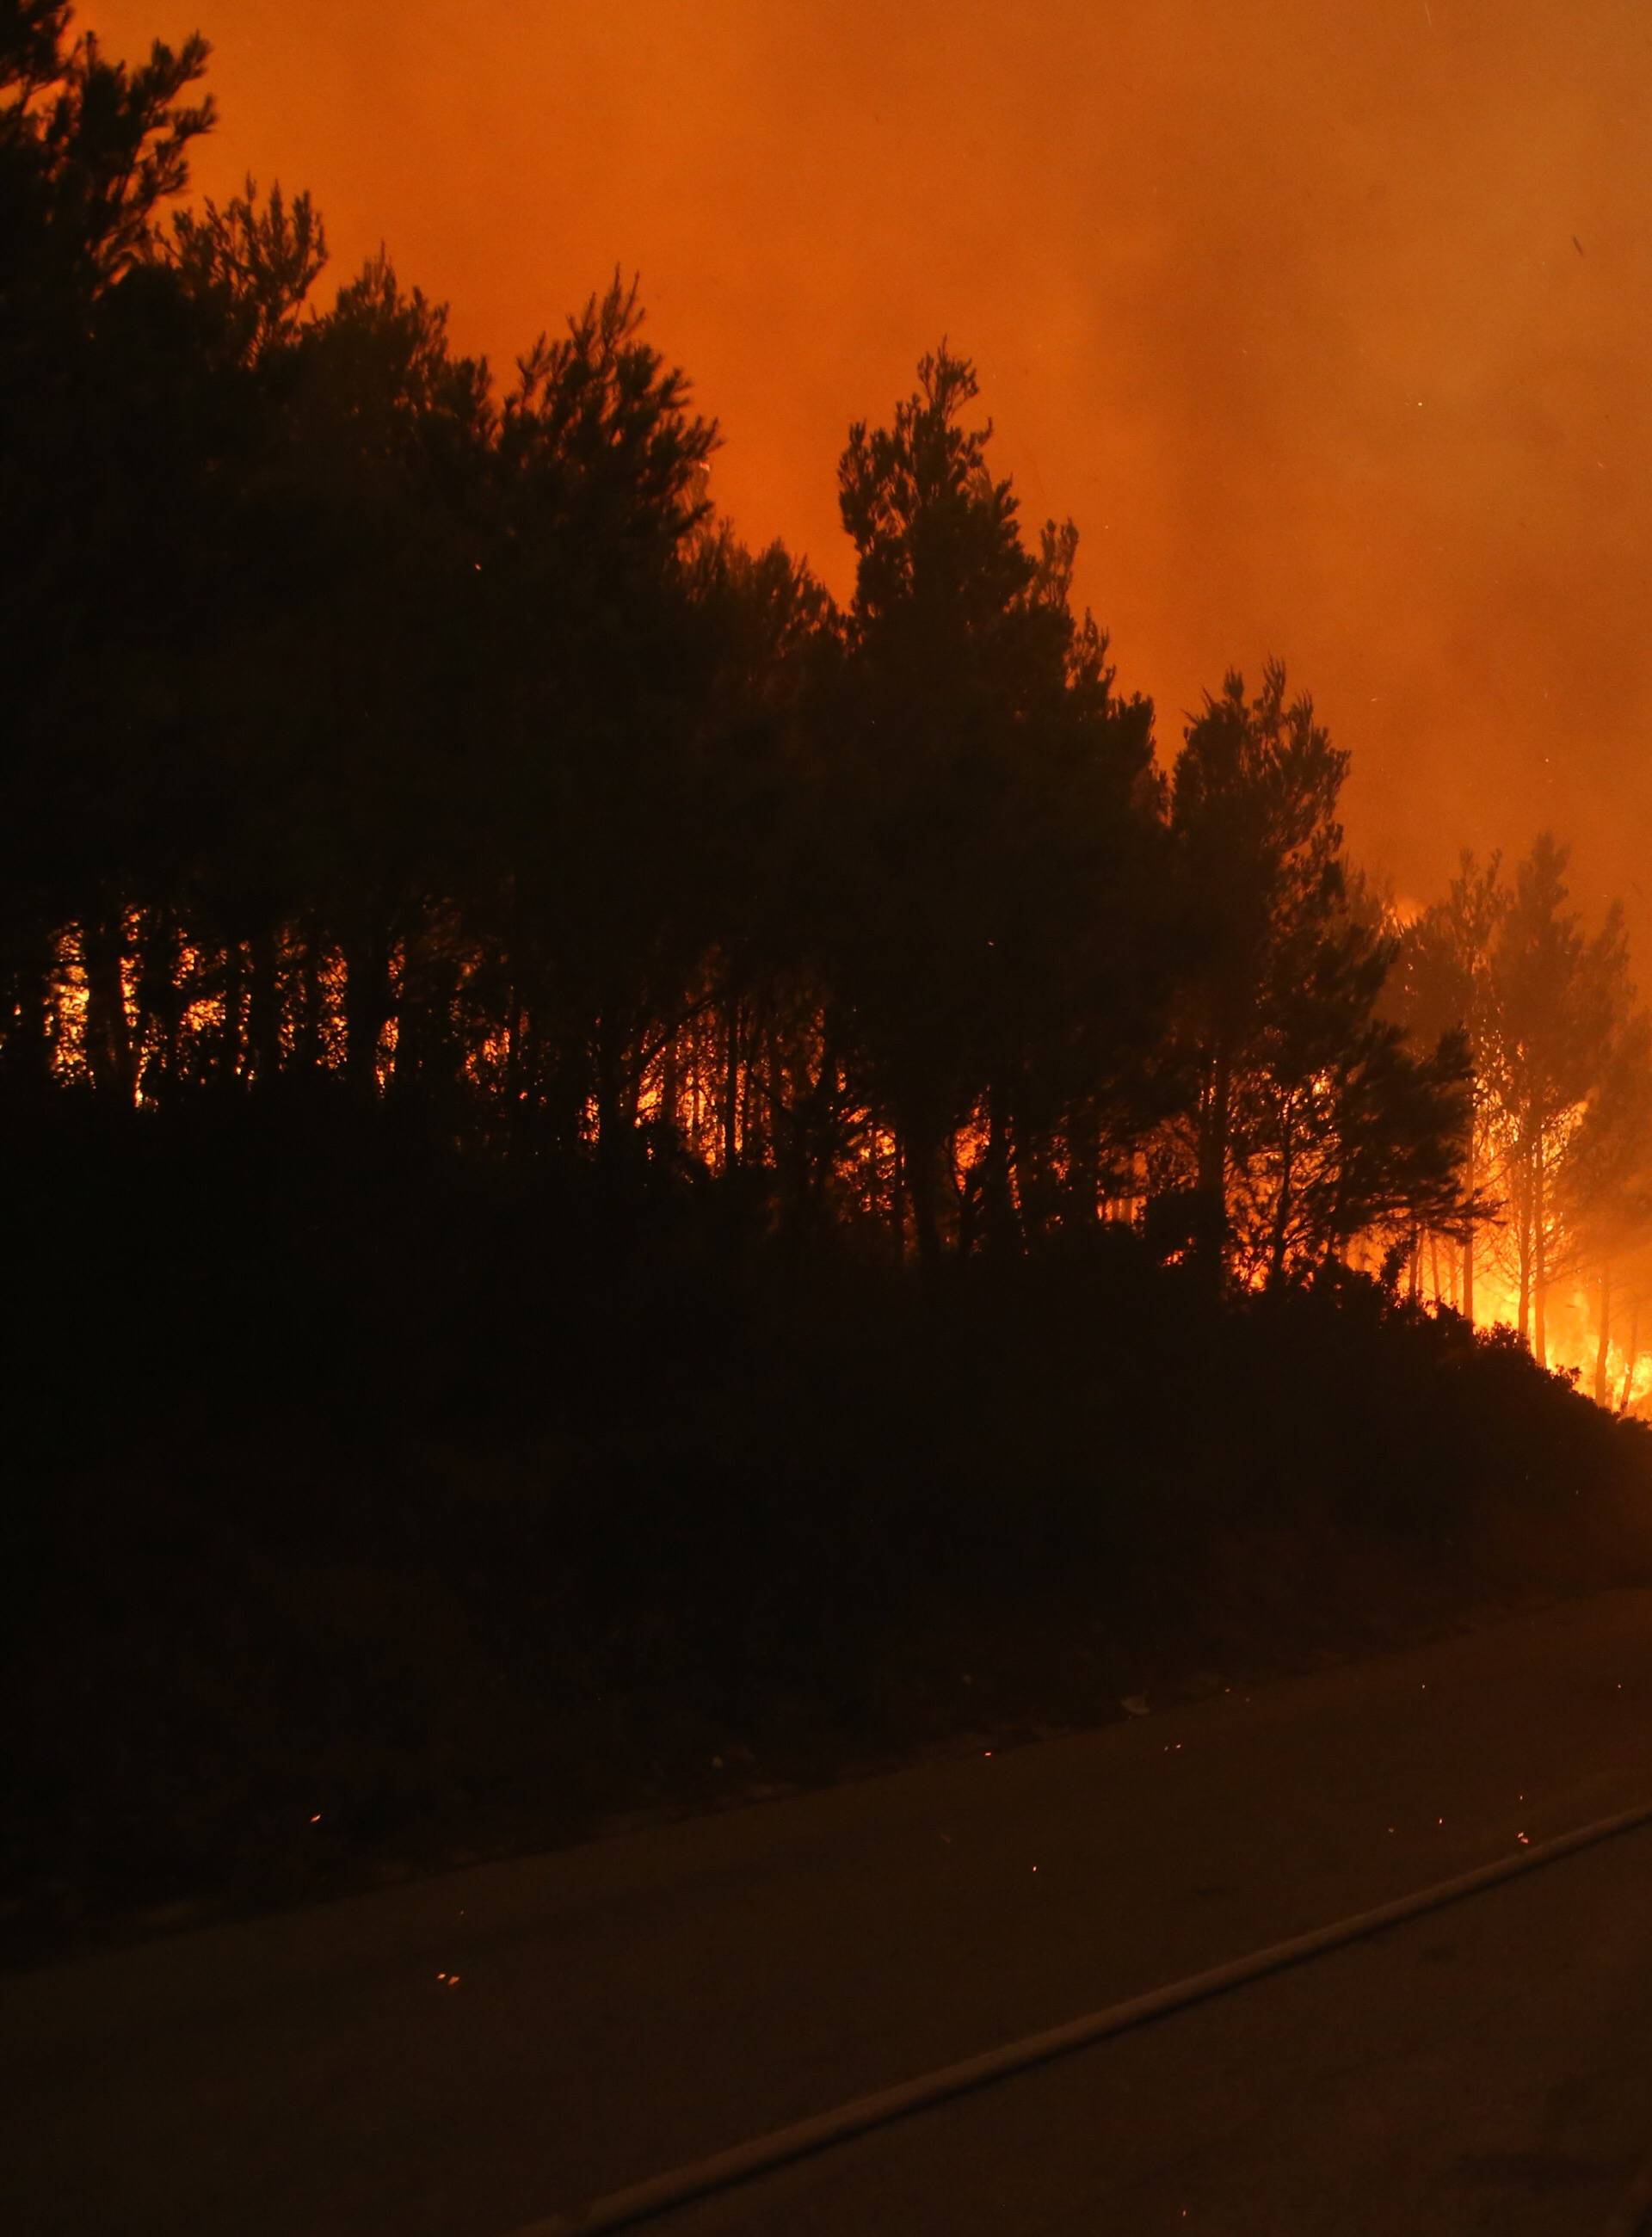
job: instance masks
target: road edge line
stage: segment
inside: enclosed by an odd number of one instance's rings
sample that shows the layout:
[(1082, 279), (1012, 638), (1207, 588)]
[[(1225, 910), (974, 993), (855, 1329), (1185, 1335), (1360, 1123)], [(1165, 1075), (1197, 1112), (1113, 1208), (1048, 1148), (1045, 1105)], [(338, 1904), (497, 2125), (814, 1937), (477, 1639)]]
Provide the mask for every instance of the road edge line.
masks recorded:
[(1180, 2011), (1548, 1866), (1622, 1834), (1652, 1825), (1652, 1802), (1552, 1838), (1351, 1917), (865, 2096), (572, 2208), (517, 2227), (507, 2237), (591, 2237), (637, 2224), (952, 2099)]

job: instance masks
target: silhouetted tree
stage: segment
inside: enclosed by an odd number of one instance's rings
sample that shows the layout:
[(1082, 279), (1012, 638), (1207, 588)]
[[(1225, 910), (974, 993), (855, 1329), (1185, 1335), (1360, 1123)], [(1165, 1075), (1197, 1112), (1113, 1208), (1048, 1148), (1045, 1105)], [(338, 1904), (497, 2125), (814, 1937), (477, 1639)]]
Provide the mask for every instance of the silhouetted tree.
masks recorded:
[(197, 36), (174, 51), (158, 42), (138, 67), (107, 61), (94, 34), (69, 40), (69, 7), (17, 0), (0, 15), (0, 511), (7, 527), (0, 558), (0, 660), (7, 672), (8, 716), (0, 776), (0, 1063), (15, 1092), (39, 1095), (54, 1064), (55, 995), (62, 936), (77, 917), (102, 1025), (91, 1041), (102, 1072), (129, 1091), (132, 1065), (117, 988), (132, 854), (154, 832), (152, 767), (170, 751), (181, 583), (192, 580), (214, 413), (188, 301), (145, 267), (144, 253), (158, 209), (186, 183), (188, 147), (214, 121), (211, 102), (185, 99), (204, 70), (208, 49)]
[(10, 1112), (87, 1086), (104, 1122), (336, 1127), (338, 1138), (582, 1190), (641, 1220), (698, 1196), (746, 1238), (768, 1224), (811, 1257), (829, 1242), (936, 1270), (948, 1254), (1006, 1264), (1120, 1222), (1224, 1283), (1282, 1289), (1381, 1255), (1462, 1254), (1462, 1302), (1475, 1310), (1474, 1230), (1503, 1194), (1538, 1353), (1557, 1276), (1598, 1281), (1602, 1388), (1614, 1284), (1637, 1261), (1645, 1053), (1618, 920), (1585, 939), (1546, 840), (1511, 884), (1467, 858), (1447, 896), (1410, 927), (1345, 862), (1338, 810), (1347, 761), (1274, 663), (1254, 698), (1234, 675), (1190, 722), (1171, 783), (1156, 769), (1152, 703), (1119, 694), (1107, 635), (1075, 604), (1073, 525), (1027, 537), (967, 360), (942, 345), (885, 426), (852, 426), (837, 484), (857, 573), (846, 613), (782, 546), (750, 553), (710, 504), (715, 428), (644, 331), (638, 288), (618, 280), (523, 356), (504, 395), (382, 251), (322, 307), (325, 228), (307, 195), (256, 189), (173, 213), (192, 142), (212, 122), (198, 38), (129, 69), (42, 0), (0, 10), (0, 631), (12, 715), (0, 764), (0, 1066)]
[(1582, 1118), (1569, 1139), (1557, 1182), (1558, 1211), (1572, 1265), (1592, 1282), (1596, 1301), (1594, 1396), (1602, 1407), (1611, 1402), (1610, 1347), (1619, 1306), (1630, 1306), (1624, 1351), (1628, 1376), (1633, 1379), (1635, 1325), (1652, 1270), (1652, 1020), (1637, 1006), (1614, 1017), (1609, 1049)]
[[(868, 1100), (894, 1134), (921, 1261), (933, 1271), (949, 1226), (1008, 1250), (1047, 1217), (1041, 1180), (1056, 1129), (1089, 1096), (1085, 1124), (1094, 1125), (1096, 1039), (1105, 1020), (1114, 1040), (1140, 1028), (1142, 953), (1108, 952), (1109, 882), (1123, 879), (1155, 820), (1150, 706), (1113, 700), (1104, 637), (1068, 604), (1075, 531), (1050, 526), (1034, 553), (1022, 543), (1013, 488), (988, 465), (990, 423), (970, 428), (963, 416), (979, 392), (973, 366), (943, 346), (919, 366), (919, 386), (881, 430), (856, 423), (839, 467), (841, 510), (857, 555), (856, 591), (849, 616), (844, 747), (834, 836), (842, 873), (835, 983)], [(1061, 989), (1094, 999), (1089, 1018), (1062, 1001)]]
[(1566, 851), (1545, 833), (1517, 868), (1490, 960), (1495, 1026), (1484, 1059), (1505, 1138), (1504, 1157), (1519, 1287), (1519, 1333), (1531, 1337), (1540, 1363), (1547, 1362), (1547, 1301), (1558, 1246), (1559, 1179), (1573, 1136), (1609, 1064), (1615, 1026), (1629, 1008), (1628, 961), (1621, 914), (1615, 907), (1595, 939), (1589, 940), (1576, 913), (1567, 908)]
[[(1506, 890), (1500, 881), (1500, 857), (1493, 855), (1483, 869), (1466, 850), (1446, 894), (1403, 929), (1388, 1000), (1413, 1041), (1424, 1051), (1451, 1032), (1466, 1035), (1470, 1059), (1471, 1112), (1464, 1179), (1467, 1195), (1495, 1204), (1499, 1171), (1497, 1117), (1489, 1084), (1497, 1026), (1491, 972), (1492, 950), (1507, 904)], [(1461, 1237), (1461, 1310), (1471, 1322), (1475, 1316), (1476, 1225), (1471, 1219)]]
[(1341, 1253), (1357, 1235), (1461, 1221), (1468, 1055), (1460, 1034), (1417, 1058), (1378, 1008), (1396, 944), (1349, 910), (1337, 807), (1348, 756), (1332, 746), (1306, 696), (1287, 703), (1284, 667), (1272, 663), (1253, 701), (1235, 673), (1192, 724), (1174, 775), (1172, 814), (1188, 962), (1182, 986), (1178, 1046), (1189, 1090), (1182, 1139), (1193, 1194), (1195, 1246), (1211, 1269), (1277, 1283)]
[(715, 426), (691, 412), (687, 379), (643, 339), (638, 290), (617, 280), (552, 342), (543, 337), (519, 362), (518, 384), (506, 400), (495, 453), (494, 538), (485, 563), (498, 690), (492, 703), (499, 747), (488, 829), (495, 879), (495, 914), (506, 940), (522, 1087), (565, 1148), (590, 1133), (611, 1177), (631, 1156), (644, 1076), (685, 1008), (707, 940), (704, 834), (716, 812), (707, 796), (701, 703), (714, 657), (691, 595), (688, 547), (708, 508), (703, 471), (717, 439)]

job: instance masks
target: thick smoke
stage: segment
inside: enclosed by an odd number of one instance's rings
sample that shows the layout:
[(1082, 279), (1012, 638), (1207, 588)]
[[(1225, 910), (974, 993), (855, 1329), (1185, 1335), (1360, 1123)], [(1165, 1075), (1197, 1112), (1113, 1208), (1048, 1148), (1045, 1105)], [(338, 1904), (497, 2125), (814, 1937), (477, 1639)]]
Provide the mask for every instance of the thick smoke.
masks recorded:
[[(1652, 894), (1640, 867), (1652, 787), (1642, 751), (1652, 696), (1646, 595), (1652, 502), (1652, 219), (1642, 154), (1652, 135), (1652, 20), (1622, 0), (1385, 0), (1356, 10), (1322, 0), (1164, 0), (1151, 9), (1077, 1), (702, 0), (200, 0), (225, 121), (197, 175), (220, 191), (247, 170), (314, 189), (345, 268), (386, 238), (406, 274), (453, 302), (456, 335), (503, 363), (619, 262), (642, 269), (657, 338), (687, 364), (727, 431), (717, 491), (750, 538), (782, 534), (843, 587), (832, 469), (849, 417), (882, 412), (942, 333), (975, 356), (1028, 511), (1075, 515), (1084, 536), (1080, 587), (1112, 629), (1124, 681), (1156, 694), (1167, 742), (1202, 686), (1279, 650), (1355, 756), (1351, 838), (1408, 894), (1437, 888), (1460, 842), (1520, 848), (1543, 823), (1573, 839), (1579, 900), (1622, 892), (1645, 936)], [(105, 0), (87, 14), (122, 49), (192, 27), (153, 0)]]

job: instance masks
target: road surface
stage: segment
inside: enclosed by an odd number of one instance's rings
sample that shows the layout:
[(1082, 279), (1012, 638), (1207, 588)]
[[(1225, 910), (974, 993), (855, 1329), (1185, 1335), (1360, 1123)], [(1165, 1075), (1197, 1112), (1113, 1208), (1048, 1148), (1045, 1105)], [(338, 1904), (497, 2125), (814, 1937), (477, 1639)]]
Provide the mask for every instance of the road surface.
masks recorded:
[(1037, 2232), (1040, 2237), (1598, 2237), (1652, 2146), (1652, 1829), (1331, 1956), (782, 2169), (654, 2222), (661, 2236), (897, 2237), (929, 2229), (962, 2237)]
[[(6, 2226), (46, 2237), (502, 2237), (538, 2217), (1405, 1892), (1652, 1797), (1652, 1594), (1582, 1601), (1383, 1660), (1138, 1717), (1090, 1735), (948, 1762), (240, 1926), (197, 1932), (8, 1981), (0, 1992)], [(678, 2237), (718, 2230), (1591, 2230), (1652, 2137), (1652, 1836), (1635, 1835), (1362, 1948), (915, 2120), (658, 2225)]]

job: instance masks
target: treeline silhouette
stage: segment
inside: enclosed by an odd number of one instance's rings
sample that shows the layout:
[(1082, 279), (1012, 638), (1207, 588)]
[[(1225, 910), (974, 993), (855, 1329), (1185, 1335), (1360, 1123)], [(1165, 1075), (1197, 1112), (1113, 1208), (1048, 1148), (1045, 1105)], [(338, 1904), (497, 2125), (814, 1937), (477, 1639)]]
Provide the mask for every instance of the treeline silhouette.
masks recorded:
[[(1652, 1223), (1644, 1149), (1648, 1047), (1617, 918), (1586, 938), (1547, 840), (1512, 876), (1468, 861), (1447, 899), (1406, 926), (1346, 864), (1338, 807), (1348, 762), (1277, 663), (1211, 693), (1165, 766), (1149, 702), (1118, 692), (1105, 633), (1074, 604), (1074, 528), (1025, 532), (967, 360), (942, 344), (884, 425), (855, 424), (837, 467), (856, 590), (843, 607), (783, 548), (747, 551), (710, 501), (716, 437), (618, 279), (496, 383), (382, 254), (322, 304), (325, 228), (307, 196), (256, 192), (182, 209), (205, 43), (112, 63), (57, 0), (11, 0), (0, 18), (0, 617), (6, 705), (0, 776), (0, 1193), (14, 1302), (10, 1580), (20, 1786), (9, 1871), (56, 1900), (309, 1871), (311, 1808), (366, 1840), (557, 1791), (564, 1817), (688, 1786), (729, 1746), (806, 1767), (935, 1735), (975, 1712), (1099, 1715), (1153, 1657), (1304, 1652), (1369, 1622), (1371, 1577), (1388, 1578), (1387, 1621), (1433, 1620), (1497, 1575), (1620, 1573), (1645, 1471), (1638, 1437), (1454, 1315), (1506, 1260), (1540, 1352), (1556, 1283), (1595, 1281), (1602, 1396), (1611, 1303), (1633, 1297)], [(1219, 1612), (1245, 1578), (1277, 1641)]]
[(382, 255), (315, 311), (325, 235), (308, 200), (248, 195), (162, 220), (207, 109), (183, 104), (204, 58), (195, 45), (131, 72), (51, 37), (62, 8), (25, 8), (9, 70), (6, 409), (7, 669), (12, 683), (3, 1081), (10, 1104), (84, 1092), (145, 1123), (211, 1101), (347, 1098), (481, 1157), (586, 1166), (618, 1197), (651, 1165), (683, 1183), (746, 1175), (777, 1231), (807, 1242), (831, 1225), (897, 1258), (1025, 1251), (1143, 1207), (1166, 1250), (1199, 1248), (1243, 1277), (1293, 1277), (1343, 1255), (1356, 1237), (1460, 1226), (1467, 1061), (1460, 1035), (1414, 1045), (1378, 1012), (1392, 946), (1348, 905), (1337, 808), (1346, 761), (1273, 665), (1253, 696), (1231, 676), (1193, 722), (1169, 778), (1155, 764), (1152, 706), (1116, 694), (1105, 635), (1071, 604), (1076, 531), (1051, 524), (1028, 545), (1008, 483), (994, 476), (971, 366), (942, 346), (885, 427), (855, 426), (837, 472), (857, 586), (844, 611), (779, 546), (753, 557), (713, 517), (704, 487), (716, 433), (643, 333), (635, 289), (617, 284), (525, 355), (503, 396)]
[(1497, 857), (1483, 866), (1466, 853), (1445, 897), (1421, 912), (1401, 931), (1391, 999), (1413, 1033), (1425, 1037), (1447, 1019), (1466, 1030), (1472, 1056), (1472, 1113), (1464, 1176), (1495, 1216), (1469, 1225), (1443, 1270), (1433, 1236), (1425, 1281), (1422, 1237), (1413, 1250), (1411, 1282), (1474, 1317), (1490, 1318), (1477, 1297), (1477, 1258), (1497, 1284), (1494, 1301), (1547, 1365), (1556, 1293), (1576, 1352), (1586, 1343), (1595, 1400), (1626, 1409), (1638, 1396), (1643, 1303), (1652, 1294), (1652, 1023), (1635, 995), (1621, 910), (1615, 905), (1592, 935), (1568, 901), (1565, 850), (1544, 834), (1510, 877)]

